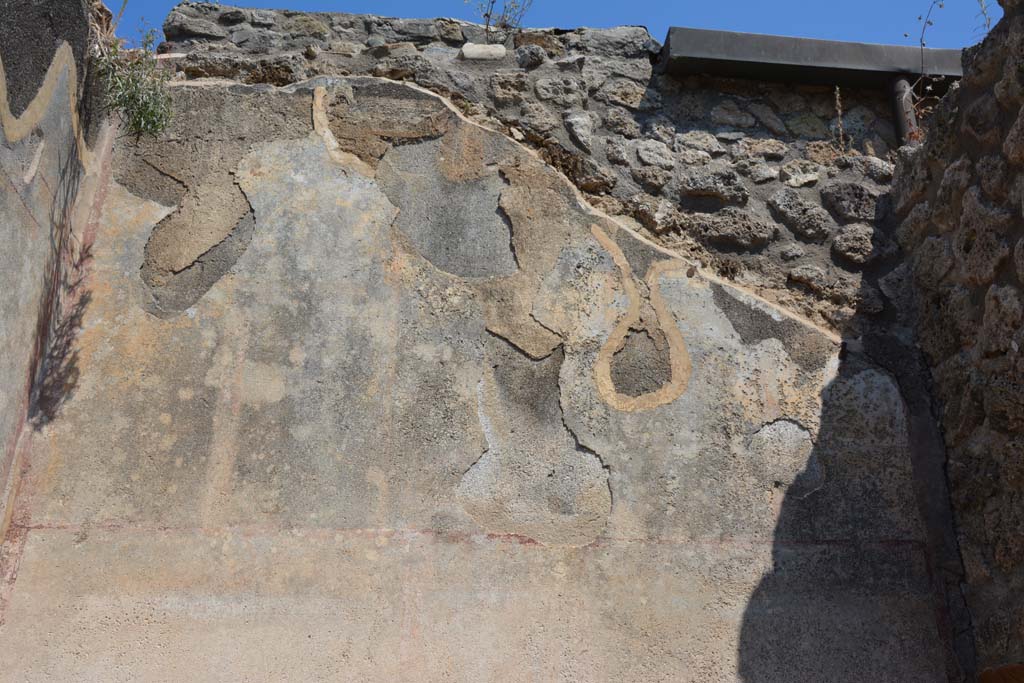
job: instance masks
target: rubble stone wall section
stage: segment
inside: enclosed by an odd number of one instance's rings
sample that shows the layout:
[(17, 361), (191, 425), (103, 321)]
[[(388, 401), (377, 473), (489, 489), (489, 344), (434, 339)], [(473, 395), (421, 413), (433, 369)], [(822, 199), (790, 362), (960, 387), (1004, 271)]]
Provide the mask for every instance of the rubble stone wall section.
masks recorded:
[(564, 172), (595, 207), (637, 223), (652, 238), (773, 301), (800, 312), (834, 330), (857, 326), (891, 306), (876, 284), (896, 261), (887, 193), (893, 167), (886, 160), (897, 143), (886, 93), (695, 77), (683, 81), (657, 72), (659, 45), (644, 28), (526, 30), (513, 36), (496, 35), (487, 49), (473, 47), (489, 41), (481, 26), (449, 19), (418, 20), (359, 15), (256, 10), (201, 3), (181, 3), (163, 24), (167, 41), (161, 49), (183, 78), (221, 77), (252, 83), (290, 84), (318, 75), (367, 74), (412, 82), (452, 99), (470, 118), (534, 146), (545, 159)]
[(1021, 299), (1024, 282), (1024, 173), (1024, 71), (1024, 2), (1003, 0), (1005, 16), (981, 45), (965, 51), (965, 80), (940, 104), (923, 145), (901, 149), (892, 199), (901, 221), (896, 236), (908, 259), (916, 292), (919, 342), (932, 365), (935, 391), (943, 406), (943, 427), (948, 453), (948, 474), (966, 575), (965, 594), (975, 630), (979, 669), (1024, 661), (1024, 492), (1024, 312)]

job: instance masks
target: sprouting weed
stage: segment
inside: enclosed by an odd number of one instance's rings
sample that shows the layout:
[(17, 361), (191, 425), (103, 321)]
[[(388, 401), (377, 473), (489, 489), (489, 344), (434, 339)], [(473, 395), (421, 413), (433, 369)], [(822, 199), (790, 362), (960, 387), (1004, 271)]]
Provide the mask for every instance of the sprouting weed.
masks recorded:
[(103, 87), (104, 104), (109, 110), (118, 112), (126, 129), (133, 135), (157, 135), (168, 126), (171, 116), (171, 101), (166, 89), (168, 76), (159, 69), (155, 55), (156, 31), (152, 28), (140, 31), (140, 38), (136, 47), (128, 48), (115, 34), (117, 24), (123, 13), (128, 0), (124, 0), (116, 17), (105, 14), (94, 13), (92, 23), (92, 57)]
[[(508, 33), (513, 33), (521, 29), (523, 19), (531, 7), (533, 0), (502, 0), (499, 10), (498, 0), (475, 0), (475, 6), (476, 12), (483, 22), (485, 27), (485, 33), (488, 41), (492, 40), (493, 35), (497, 33), (504, 35)], [(464, 0), (468, 3), (472, 0)]]
[(836, 85), (834, 90), (836, 115), (837, 119), (836, 142), (841, 153), (846, 153), (848, 150), (848, 142), (846, 137), (843, 119), (844, 113), (840, 87)]

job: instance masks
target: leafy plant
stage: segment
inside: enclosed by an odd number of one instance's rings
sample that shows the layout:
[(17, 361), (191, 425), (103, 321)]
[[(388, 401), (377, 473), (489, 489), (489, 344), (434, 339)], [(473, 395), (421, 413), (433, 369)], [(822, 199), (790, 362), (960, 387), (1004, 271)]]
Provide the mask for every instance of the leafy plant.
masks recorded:
[(921, 76), (926, 75), (925, 57), (926, 39), (926, 35), (929, 28), (935, 24), (931, 17), (933, 13), (936, 9), (943, 9), (946, 3), (941, 0), (933, 0), (930, 5), (925, 15), (919, 15), (917, 19), (921, 24), (921, 29), (919, 39), (919, 43), (921, 59)]
[(127, 130), (137, 136), (159, 134), (168, 126), (171, 116), (171, 102), (166, 87), (169, 76), (160, 70), (155, 56), (156, 30), (151, 28), (142, 31), (136, 47), (130, 48), (114, 35), (128, 0), (124, 0), (116, 17), (111, 17), (109, 13), (94, 12), (92, 49), (94, 62), (103, 88), (104, 102), (107, 109), (118, 112)]
[(521, 29), (523, 19), (531, 7), (533, 0), (502, 0), (500, 7), (497, 0), (475, 0), (476, 12), (484, 23), (487, 39), (490, 43), (495, 32), (504, 35), (508, 33), (513, 33)]
[[(922, 51), (922, 73), (924, 69), (923, 62), (924, 57), (923, 50), (927, 45), (926, 40), (926, 34), (929, 28), (935, 25), (931, 17), (935, 9), (944, 9), (946, 0), (933, 0), (926, 13), (917, 17), (918, 22), (922, 24), (918, 43)], [(981, 39), (991, 30), (993, 21), (990, 9), (990, 0), (976, 0), (979, 10), (975, 17), (979, 22), (976, 27), (975, 38)], [(910, 33), (904, 33), (905, 38), (909, 37)]]

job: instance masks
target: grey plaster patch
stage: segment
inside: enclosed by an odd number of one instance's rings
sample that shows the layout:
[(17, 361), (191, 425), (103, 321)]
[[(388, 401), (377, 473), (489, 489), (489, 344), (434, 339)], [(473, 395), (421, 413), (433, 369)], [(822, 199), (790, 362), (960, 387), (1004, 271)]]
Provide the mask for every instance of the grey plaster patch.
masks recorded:
[(628, 396), (638, 396), (656, 391), (671, 380), (671, 368), (667, 345), (663, 340), (659, 347), (648, 331), (646, 329), (633, 331), (627, 336), (621, 349), (613, 356), (611, 366), (611, 377), (617, 391)]
[[(511, 243), (511, 224), (499, 207), (499, 196), (506, 185), (496, 167), (476, 178), (448, 180), (438, 168), (442, 152), (440, 140), (392, 147), (385, 155), (380, 165), (378, 180), (382, 189), (399, 209), (396, 225), (426, 259), (443, 271), (463, 277), (489, 277), (510, 275), (518, 269)], [(427, 169), (435, 169), (433, 173), (423, 172)]]
[(646, 277), (650, 269), (654, 264), (667, 259), (667, 255), (654, 248), (649, 244), (643, 242), (627, 231), (617, 230), (612, 236), (616, 244), (621, 250), (629, 265), (635, 277), (642, 280)]
[(820, 370), (828, 363), (834, 351), (835, 343), (792, 318), (784, 317), (772, 313), (766, 308), (757, 307), (741, 301), (723, 287), (717, 284), (711, 285), (716, 305), (723, 311), (745, 344), (754, 344), (762, 340), (772, 338), (780, 340), (794, 360), (807, 370)]
[(564, 356), (560, 348), (543, 360), (531, 360), (503, 340), (491, 336), (486, 345), (490, 373), (485, 374), (478, 387), (478, 410), (481, 426), (488, 442), (488, 451), (465, 474), (458, 489), (460, 501), (479, 524), (491, 532), (519, 535), (551, 545), (587, 545), (603, 531), (611, 505), (611, 493), (602, 463), (596, 455), (579, 446), (563, 421), (558, 379)]

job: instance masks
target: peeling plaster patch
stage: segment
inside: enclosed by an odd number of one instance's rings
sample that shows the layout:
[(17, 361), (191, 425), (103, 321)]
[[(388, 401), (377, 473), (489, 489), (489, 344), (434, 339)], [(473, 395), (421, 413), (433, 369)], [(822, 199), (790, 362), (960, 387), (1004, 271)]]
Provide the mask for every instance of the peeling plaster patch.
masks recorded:
[(442, 100), (433, 94), (405, 84), (374, 78), (353, 78), (334, 83), (322, 101), (323, 117), (316, 116), (319, 104), (314, 104), (314, 115), (321, 120), (315, 123), (319, 127), (325, 123), (339, 151), (355, 155), (373, 169), (392, 143), (408, 143), (416, 140), (433, 139), (445, 134), (456, 116)]
[(229, 238), (251, 211), (249, 204), (229, 173), (222, 171), (210, 174), (189, 187), (174, 212), (155, 227), (145, 248), (145, 262), (142, 272), (143, 278), (150, 287), (159, 288), (169, 285), (174, 276), (187, 270)]
[(186, 268), (178, 272), (158, 278), (149, 262), (145, 263), (142, 269), (142, 278), (150, 287), (151, 301), (148, 311), (159, 317), (170, 317), (183, 311), (192, 319), (196, 313), (191, 307), (231, 269), (250, 244), (255, 230), (255, 219), (251, 208), (238, 222), (233, 230), (220, 242), (204, 253)]
[(353, 153), (343, 149), (331, 130), (326, 103), (328, 95), (327, 89), (322, 86), (316, 86), (314, 90), (312, 108), (312, 117), (315, 132), (322, 138), (329, 155), (334, 161), (347, 168), (353, 168), (367, 177), (374, 177), (375, 169)]

